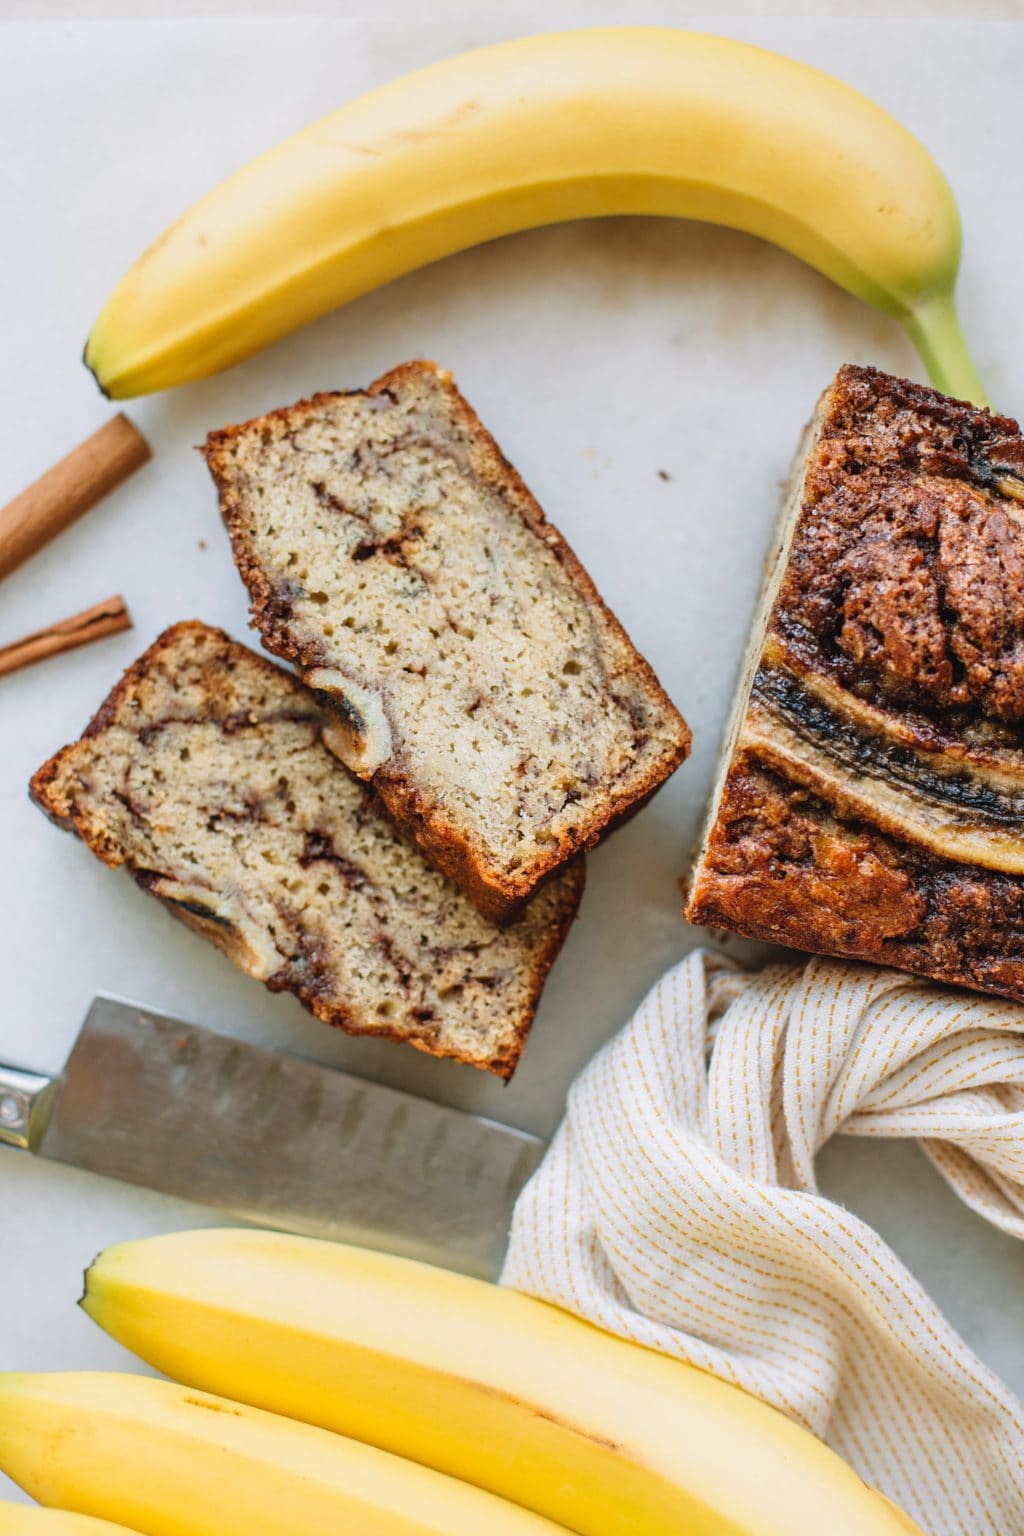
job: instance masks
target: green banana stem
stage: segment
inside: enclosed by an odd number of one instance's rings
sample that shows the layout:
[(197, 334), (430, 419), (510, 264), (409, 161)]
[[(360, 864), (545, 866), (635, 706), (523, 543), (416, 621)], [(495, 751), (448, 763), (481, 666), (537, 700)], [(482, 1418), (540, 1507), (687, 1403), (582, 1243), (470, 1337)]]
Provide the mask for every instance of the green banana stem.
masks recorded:
[(953, 294), (947, 293), (931, 299), (903, 318), (905, 328), (923, 360), (931, 383), (943, 393), (986, 408), (989, 403), (963, 336)]

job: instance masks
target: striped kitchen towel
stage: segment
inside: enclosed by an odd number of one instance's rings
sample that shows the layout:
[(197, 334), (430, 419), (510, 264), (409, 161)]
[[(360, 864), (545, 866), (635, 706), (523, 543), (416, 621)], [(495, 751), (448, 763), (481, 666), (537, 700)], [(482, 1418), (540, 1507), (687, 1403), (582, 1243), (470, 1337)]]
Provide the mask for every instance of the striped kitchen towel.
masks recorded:
[[(749, 1390), (813, 1431), (936, 1536), (1024, 1536), (1024, 1409), (1007, 1387), (974, 1355), (878, 1233), (815, 1190), (814, 1155), (834, 1133), (915, 1138), (955, 1190), (979, 1215), (1017, 1237), (1024, 1237), (1024, 1007), (935, 986), (896, 972), (821, 959), (744, 974), (722, 956), (697, 950), (659, 981), (622, 1032), (597, 1056), (570, 1091), (566, 1117), (541, 1167), (519, 1198), (502, 1282), (571, 1310), (612, 1332), (680, 1358)], [(1006, 1296), (1015, 1314), (1024, 1298)]]

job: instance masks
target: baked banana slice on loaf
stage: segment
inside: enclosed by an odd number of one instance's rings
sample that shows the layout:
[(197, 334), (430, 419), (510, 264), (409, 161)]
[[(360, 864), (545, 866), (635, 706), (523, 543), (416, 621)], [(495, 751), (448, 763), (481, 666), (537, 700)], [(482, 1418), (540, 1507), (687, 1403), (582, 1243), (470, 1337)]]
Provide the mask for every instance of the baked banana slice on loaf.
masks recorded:
[(340, 755), (359, 776), (373, 780), (395, 821), (488, 915), (502, 921), (557, 867), (594, 843), (649, 796), (688, 754), (690, 732), (577, 560), (445, 373), (430, 363), (410, 363), (381, 378), (365, 392), (326, 394), (210, 436), (205, 447), (240, 571), (251, 594), (253, 618), (269, 649), (296, 664), (307, 682), (333, 703), (345, 728)]
[(814, 951), (874, 960), (939, 979), (1024, 999), (1024, 444), (1016, 423), (875, 370), (847, 366), (824, 395), (794, 472), (775, 565), (737, 701), (726, 757), (691, 886), (686, 915), (692, 920)]
[(165, 632), (124, 676), (80, 739), (45, 764), (32, 779), (32, 797), (56, 822), (77, 833), (106, 864), (126, 867), (142, 887), (272, 990), (291, 990), (314, 1015), (351, 1033), (385, 1036), (510, 1077), (518, 1061), (546, 975), (578, 906), (584, 878), (582, 861), (545, 886), (515, 925), (498, 929), (397, 834), (370, 789), (353, 778), (324, 743), (334, 717), (302, 683), (221, 633), (200, 623), (182, 623)]

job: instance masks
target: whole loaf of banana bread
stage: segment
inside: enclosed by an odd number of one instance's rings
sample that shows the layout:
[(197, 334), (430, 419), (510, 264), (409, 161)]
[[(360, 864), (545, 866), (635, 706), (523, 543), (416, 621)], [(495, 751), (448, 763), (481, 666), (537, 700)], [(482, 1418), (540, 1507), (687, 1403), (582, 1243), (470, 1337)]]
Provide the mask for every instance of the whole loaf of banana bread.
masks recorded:
[(826, 392), (798, 457), (773, 568), (738, 697), (720, 777), (691, 885), (687, 914), (691, 920), (814, 951), (869, 959), (939, 979), (1024, 999), (1024, 440), (1014, 422), (873, 369), (847, 365)]

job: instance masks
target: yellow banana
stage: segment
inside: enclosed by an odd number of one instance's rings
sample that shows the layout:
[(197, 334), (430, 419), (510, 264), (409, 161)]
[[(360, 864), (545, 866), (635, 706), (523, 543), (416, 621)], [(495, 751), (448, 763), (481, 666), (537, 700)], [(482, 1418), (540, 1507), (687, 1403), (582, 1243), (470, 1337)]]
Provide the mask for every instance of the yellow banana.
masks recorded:
[(384, 1254), (277, 1234), (237, 1230), (209, 1230), (144, 1240), (109, 1249), (89, 1270), (82, 1304), (89, 1315), (125, 1346), (176, 1379), (362, 1439), (501, 1495), (587, 1536), (898, 1536), (917, 1529), (813, 1436), (744, 1392), (689, 1366), (612, 1337), (547, 1304), (505, 1289)]
[(56, 1509), (47, 1509), (10, 1502), (0, 1502), (0, 1536), (134, 1536), (125, 1527), (87, 1516)]
[(120, 398), (166, 388), (221, 370), (334, 307), (437, 258), (507, 233), (569, 219), (616, 214), (673, 215), (726, 225), (764, 237), (808, 262), (852, 293), (899, 318), (913, 338), (936, 386), (981, 403), (982, 391), (959, 329), (953, 294), (961, 244), (957, 208), (941, 172), (920, 143), (894, 119), (844, 83), (795, 61), (736, 41), (674, 29), (622, 27), (550, 34), (492, 46), (435, 64), (358, 98), (260, 156), (201, 200), (151, 246), (113, 292), (88, 339), (86, 361), (107, 394)]
[(141, 1376), (79, 1373), (44, 1375), (0, 1375), (0, 1468), (37, 1500), (127, 1525), (147, 1536), (307, 1536), (316, 1532), (351, 1532), (363, 1536), (566, 1536), (547, 1520), (475, 1488), (363, 1444), (213, 1396)]

